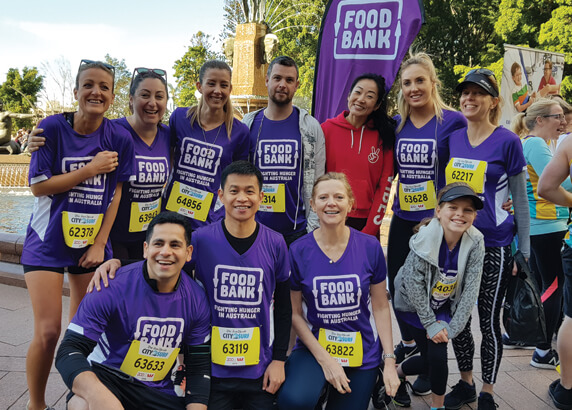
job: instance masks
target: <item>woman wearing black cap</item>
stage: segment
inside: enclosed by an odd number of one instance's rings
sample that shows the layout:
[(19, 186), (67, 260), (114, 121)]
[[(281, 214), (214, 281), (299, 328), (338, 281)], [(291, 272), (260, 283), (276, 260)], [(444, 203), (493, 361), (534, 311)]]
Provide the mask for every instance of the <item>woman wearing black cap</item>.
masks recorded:
[(439, 193), (434, 217), (425, 219), (415, 228), (418, 232), (410, 239), (410, 252), (395, 279), (395, 295), (394, 304), (396, 316), (403, 322), (418, 345), (421, 355), (411, 357), (399, 365), (398, 372), (400, 376), (428, 373), (432, 395), (432, 409), (444, 409), (444, 397), (448, 377), (447, 354), (448, 341), (458, 335), (465, 328), (478, 295), (485, 248), (482, 234), (473, 226), (478, 210), (483, 208), (483, 202), (466, 183), (456, 182), (445, 186)]
[[(510, 247), (516, 229), (518, 236), (518, 247), (527, 259), (530, 253), (529, 234), (529, 212), (526, 191), (525, 161), (520, 140), (516, 134), (497, 125), (501, 115), (498, 85), (492, 71), (485, 69), (477, 69), (469, 72), (457, 89), (460, 93), (460, 108), (468, 123), (468, 127), (456, 131), (449, 137), (450, 160), (446, 168), (446, 183), (460, 181), (468, 183), (483, 201), (484, 207), (475, 223), (475, 227), (483, 233), (486, 248), (478, 302), (479, 319), (482, 334), (481, 357), (483, 388), (479, 397), (478, 410), (496, 408), (492, 394), (502, 356), (502, 335), (500, 327), (500, 310), (514, 263)], [(445, 398), (445, 406), (449, 409), (457, 409), (476, 400), (476, 390), (472, 375), (474, 350), (474, 344), (469, 321), (466, 327), (452, 342), (461, 374), (461, 380)], [(503, 204), (511, 193), (514, 205), (514, 216), (502, 208)]]

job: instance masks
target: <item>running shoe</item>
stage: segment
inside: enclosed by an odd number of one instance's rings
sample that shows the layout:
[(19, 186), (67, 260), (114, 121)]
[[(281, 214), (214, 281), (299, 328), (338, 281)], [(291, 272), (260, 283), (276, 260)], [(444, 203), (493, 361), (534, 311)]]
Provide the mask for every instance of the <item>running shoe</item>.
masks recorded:
[(530, 365), (537, 368), (548, 369), (555, 370), (558, 365), (560, 364), (559, 359), (557, 352), (552, 349), (543, 357), (541, 356), (535, 351), (530, 362)]
[(396, 364), (399, 364), (408, 358), (419, 353), (419, 350), (417, 345), (416, 345), (412, 347), (405, 346), (402, 341), (399, 344), (395, 345), (394, 349), (394, 353), (396, 356)]
[(453, 410), (460, 409), (464, 405), (473, 402), (477, 400), (476, 388), (474, 382), (471, 386), (466, 382), (462, 380), (458, 380), (460, 381), (453, 387), (451, 392), (445, 395), (444, 404), (445, 408), (449, 410)]
[(572, 389), (566, 389), (561, 385), (559, 380), (555, 380), (550, 384), (548, 392), (556, 408), (566, 410), (572, 409)]
[(393, 398), (393, 402), (396, 406), (401, 407), (411, 407), (411, 399), (407, 389), (408, 384), (410, 386), (409, 382), (404, 378), (400, 378), (401, 383), (394, 397)]
[(431, 386), (428, 374), (420, 374), (412, 385), (412, 391), (414, 395), (419, 396), (423, 396), (431, 394)]
[(477, 410), (495, 410), (498, 408), (498, 404), (496, 404), (491, 394), (485, 392), (481, 392), (479, 396)]
[(521, 349), (530, 350), (535, 349), (535, 346), (533, 345), (526, 344), (522, 342), (512, 341), (506, 333), (503, 333), (502, 337), (502, 341), (504, 349)]

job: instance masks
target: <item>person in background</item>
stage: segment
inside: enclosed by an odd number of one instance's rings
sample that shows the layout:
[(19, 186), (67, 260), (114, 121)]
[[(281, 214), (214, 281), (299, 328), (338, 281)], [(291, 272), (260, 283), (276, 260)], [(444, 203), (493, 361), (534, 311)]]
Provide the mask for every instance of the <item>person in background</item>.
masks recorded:
[(538, 91), (541, 97), (545, 97), (549, 95), (555, 95), (559, 93), (560, 89), (560, 85), (557, 84), (555, 79), (552, 75), (553, 71), (553, 64), (551, 60), (546, 60), (544, 64), (544, 74), (539, 84)]
[(515, 86), (512, 92), (512, 101), (515, 108), (517, 112), (523, 112), (533, 103), (536, 96), (536, 93), (533, 92), (529, 97), (528, 92), (528, 84), (522, 84), (523, 75), (522, 68), (518, 62), (514, 62), (511, 67), (511, 75)]
[[(526, 194), (526, 165), (519, 136), (497, 124), (501, 116), (499, 89), (492, 71), (480, 68), (469, 71), (457, 88), (460, 93), (460, 108), (468, 123), (467, 128), (456, 130), (449, 138), (450, 160), (446, 168), (446, 182), (467, 182), (483, 201), (484, 207), (473, 225), (484, 235), (486, 249), (478, 301), (479, 322), (482, 335), (481, 352), (481, 362), (483, 386), (478, 402), (478, 410), (496, 409), (492, 392), (502, 357), (502, 334), (500, 326), (500, 314), (510, 275), (515, 268), (511, 247), (515, 231), (518, 235), (518, 247), (527, 260), (530, 255), (529, 226), (530, 216)], [(453, 341), (453, 346), (461, 374), (461, 380), (445, 398), (445, 408), (456, 409), (477, 399), (473, 375), (474, 342), (469, 320), (466, 327)], [(504, 209), (503, 204), (511, 193), (513, 199), (514, 215)]]
[(387, 114), (387, 97), (385, 91), (385, 79), (377, 74), (364, 74), (353, 80), (348, 99), (348, 110), (341, 113), (336, 117), (325, 121), (322, 125), (326, 144), (326, 172), (343, 172), (347, 177), (355, 197), (355, 208), (349, 214), (346, 222), (349, 226), (368, 234), (379, 237), (381, 225), (389, 197), (393, 175), (393, 150), (395, 139), (395, 123)]
[[(564, 276), (560, 254), (562, 241), (567, 231), (566, 226), (569, 212), (567, 208), (556, 205), (539, 196), (537, 191), (538, 181), (542, 173), (552, 158), (552, 153), (548, 144), (556, 141), (564, 130), (566, 125), (562, 108), (558, 102), (546, 99), (540, 99), (531, 105), (525, 113), (519, 114), (512, 119), (512, 130), (521, 137), (525, 159), (527, 163), (527, 192), (531, 218), (530, 229), (531, 257), (529, 262), (533, 271), (541, 277), (539, 282), (546, 323), (546, 340), (537, 345), (530, 364), (535, 367), (553, 369), (559, 364), (558, 354), (552, 348), (552, 338), (560, 322), (562, 307), (562, 293)], [(505, 348), (514, 348), (521, 347), (518, 343), (511, 341), (508, 335), (503, 334), (503, 343)], [(561, 186), (565, 189), (572, 192), (572, 184), (568, 178)]]
[[(449, 134), (455, 130), (466, 126), (466, 121), (463, 115), (444, 103), (440, 94), (441, 84), (430, 56), (424, 53), (414, 54), (402, 64), (400, 75), (400, 91), (398, 95), (398, 109), (395, 151), (395, 172), (398, 177), (397, 191), (393, 203), (393, 213), (389, 230), (387, 255), (389, 288), (392, 299), (395, 294), (394, 279), (409, 253), (409, 242), (415, 226), (423, 219), (433, 216), (436, 205), (436, 192), (445, 185), (444, 169), (449, 158), (448, 140)], [(415, 341), (401, 321), (397, 318), (401, 333), (402, 341), (394, 348), (398, 364), (409, 357), (419, 353)], [(430, 385), (427, 375), (420, 375), (413, 384), (413, 393), (422, 395), (430, 393)], [(405, 405), (411, 402), (404, 383), (394, 398), (395, 402)], [(374, 393), (373, 401), (377, 400), (379, 396)]]

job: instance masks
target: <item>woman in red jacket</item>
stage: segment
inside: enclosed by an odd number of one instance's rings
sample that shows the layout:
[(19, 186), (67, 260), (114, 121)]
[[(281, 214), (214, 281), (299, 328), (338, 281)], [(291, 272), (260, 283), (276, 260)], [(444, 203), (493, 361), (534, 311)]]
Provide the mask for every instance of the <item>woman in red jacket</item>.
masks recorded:
[(326, 145), (326, 172), (341, 172), (346, 174), (356, 199), (353, 210), (348, 214), (347, 225), (371, 235), (379, 236), (379, 231), (389, 197), (393, 175), (393, 148), (395, 140), (395, 123), (387, 114), (387, 103), (384, 77), (374, 74), (363, 74), (354, 80), (348, 99), (348, 108), (336, 117), (328, 120), (322, 124)]

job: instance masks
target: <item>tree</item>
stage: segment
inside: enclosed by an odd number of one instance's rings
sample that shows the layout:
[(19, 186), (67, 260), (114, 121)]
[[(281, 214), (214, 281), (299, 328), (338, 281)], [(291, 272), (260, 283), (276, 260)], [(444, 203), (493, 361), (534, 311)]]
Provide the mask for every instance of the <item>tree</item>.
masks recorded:
[(61, 112), (68, 111), (73, 111), (77, 105), (73, 92), (75, 85), (75, 78), (72, 73), (69, 60), (61, 56), (51, 62), (46, 61), (41, 63), (41, 69), (48, 80), (55, 85), (52, 95), (49, 95), (47, 90), (44, 88), (43, 96), (46, 102), (46, 113), (50, 115)]
[[(6, 80), (0, 87), (0, 99), (4, 104), (4, 110), (19, 113), (30, 113), (30, 109), (39, 114), (38, 108), (36, 106), (39, 92), (43, 89), (43, 76), (40, 75), (36, 67), (24, 67), (21, 74), (18, 68), (10, 68), (7, 73)], [(30, 119), (14, 119), (14, 125), (16, 129), (24, 127), (31, 128), (33, 121)]]
[(114, 88), (115, 98), (114, 102), (106, 113), (106, 117), (112, 119), (125, 117), (130, 115), (129, 106), (129, 91), (132, 73), (130, 71), (127, 67), (124, 59), (120, 60), (113, 58), (108, 53), (105, 57), (105, 62), (114, 66), (115, 68), (115, 84)]
[(181, 107), (195, 105), (197, 101), (194, 95), (196, 88), (196, 84), (199, 80), (199, 72), (201, 67), (206, 61), (221, 57), (215, 52), (211, 50), (211, 36), (199, 31), (190, 39), (190, 45), (182, 58), (176, 61), (174, 65), (175, 73), (174, 75), (177, 80), (177, 85), (172, 97), (176, 106)]

